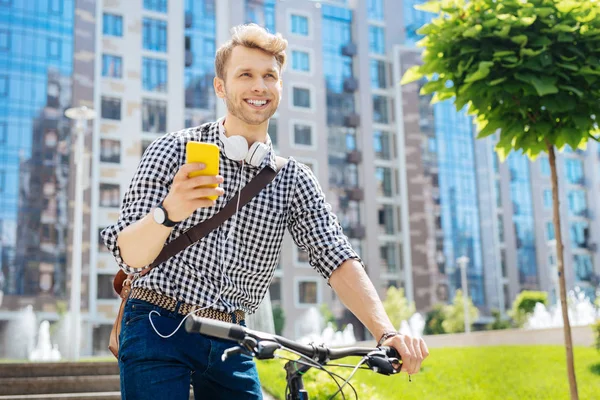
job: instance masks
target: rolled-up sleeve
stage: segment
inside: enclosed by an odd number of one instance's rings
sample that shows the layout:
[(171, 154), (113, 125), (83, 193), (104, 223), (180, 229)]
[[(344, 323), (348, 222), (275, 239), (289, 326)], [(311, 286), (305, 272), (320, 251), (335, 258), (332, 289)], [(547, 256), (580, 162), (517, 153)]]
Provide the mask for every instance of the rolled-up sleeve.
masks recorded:
[(308, 252), (310, 265), (318, 271), (327, 281), (335, 269), (348, 259), (355, 259), (361, 263), (364, 269), (364, 264), (359, 256), (352, 247), (348, 239), (343, 233), (337, 218), (333, 213), (330, 204), (326, 202), (324, 194), (316, 178), (310, 169), (302, 164), (298, 164), (298, 173), (296, 185), (288, 217), (288, 228), (296, 245), (302, 249)]
[(122, 202), (119, 219), (116, 223), (105, 228), (101, 233), (102, 240), (114, 257), (120, 268), (125, 272), (129, 274), (137, 271), (124, 262), (117, 244), (118, 234), (127, 227), (143, 218), (166, 197), (174, 176), (179, 169), (180, 144), (176, 137), (169, 134), (155, 140), (144, 153)]

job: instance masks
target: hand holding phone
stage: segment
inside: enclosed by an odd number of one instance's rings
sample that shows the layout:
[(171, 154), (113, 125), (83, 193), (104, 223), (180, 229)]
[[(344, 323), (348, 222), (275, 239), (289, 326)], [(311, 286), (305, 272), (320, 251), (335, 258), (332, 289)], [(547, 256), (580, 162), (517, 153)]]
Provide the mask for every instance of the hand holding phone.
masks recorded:
[(186, 163), (179, 170), (175, 176), (169, 193), (163, 203), (170, 219), (177, 222), (188, 218), (196, 209), (213, 206), (217, 198), (224, 193), (223, 189), (217, 186), (224, 181), (218, 174), (219, 170), (219, 147), (214, 144), (191, 141), (186, 144)]

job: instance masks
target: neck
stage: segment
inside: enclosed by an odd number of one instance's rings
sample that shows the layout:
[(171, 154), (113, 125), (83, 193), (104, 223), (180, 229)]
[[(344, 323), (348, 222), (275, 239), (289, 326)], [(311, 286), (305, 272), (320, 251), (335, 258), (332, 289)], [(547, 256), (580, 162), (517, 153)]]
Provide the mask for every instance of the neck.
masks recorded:
[(256, 142), (266, 142), (269, 119), (259, 125), (251, 125), (246, 123), (228, 112), (225, 118), (224, 127), (226, 136), (237, 135), (243, 136), (247, 141), (249, 146)]

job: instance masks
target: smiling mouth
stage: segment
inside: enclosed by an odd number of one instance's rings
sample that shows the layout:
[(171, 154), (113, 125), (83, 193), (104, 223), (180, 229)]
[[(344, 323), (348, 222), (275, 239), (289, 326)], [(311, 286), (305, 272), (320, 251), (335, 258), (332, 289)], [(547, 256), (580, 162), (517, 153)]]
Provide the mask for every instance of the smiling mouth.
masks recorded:
[(245, 102), (253, 108), (258, 110), (266, 108), (266, 106), (272, 101), (268, 100), (245, 100)]

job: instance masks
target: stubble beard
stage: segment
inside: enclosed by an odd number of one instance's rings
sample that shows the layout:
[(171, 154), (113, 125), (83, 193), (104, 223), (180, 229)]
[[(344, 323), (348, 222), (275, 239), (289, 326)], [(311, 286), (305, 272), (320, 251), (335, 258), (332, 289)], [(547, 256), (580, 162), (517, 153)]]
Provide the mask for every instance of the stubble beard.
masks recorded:
[(258, 113), (253, 113), (251, 110), (245, 109), (245, 101), (241, 98), (239, 104), (230, 100), (230, 97), (226, 94), (224, 98), (228, 112), (240, 120), (244, 122), (249, 125), (259, 125), (270, 119), (275, 113), (278, 107), (279, 103), (277, 103), (274, 108), (273, 105), (274, 101), (271, 101), (270, 105), (271, 107), (264, 111), (268, 111), (268, 114)]

